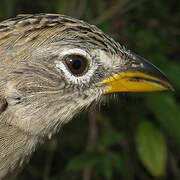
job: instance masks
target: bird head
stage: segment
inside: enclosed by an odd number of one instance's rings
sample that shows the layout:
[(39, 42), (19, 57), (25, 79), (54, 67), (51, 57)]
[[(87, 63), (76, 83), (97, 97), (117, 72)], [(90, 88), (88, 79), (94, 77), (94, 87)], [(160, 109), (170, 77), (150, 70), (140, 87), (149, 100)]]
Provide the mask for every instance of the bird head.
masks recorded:
[(69, 121), (76, 114), (94, 102), (98, 102), (104, 95), (117, 92), (138, 92), (157, 91), (173, 89), (171, 84), (163, 73), (154, 66), (141, 57), (126, 49), (96, 27), (88, 24), (82, 21), (65, 16), (49, 14), (38, 14), (34, 15), (20, 15), (14, 18), (4, 21), (0, 23), (0, 103), (0, 178), (1, 179), (9, 173), (14, 175), (13, 170), (22, 165), (22, 163), (34, 150), (38, 142), (42, 142), (47, 137), (58, 131), (61, 126)]
[(60, 15), (44, 14), (38, 15), (21, 15), (9, 21), (5, 21), (3, 25), (9, 24), (8, 28), (14, 30), (4, 31), (4, 36), (7, 36), (12, 41), (4, 42), (4, 49), (8, 49), (8, 55), (16, 59), (16, 66), (11, 62), (13, 67), (8, 74), (8, 79), (6, 87), (6, 93), (7, 101), (10, 110), (6, 112), (12, 118), (7, 118), (10, 124), (14, 125), (32, 134), (43, 136), (56, 132), (61, 125), (68, 122), (73, 116), (94, 102), (100, 100), (103, 95), (118, 92), (142, 92), (168, 90), (172, 89), (172, 85), (163, 73), (150, 63), (143, 58), (128, 50), (115, 41), (96, 27), (88, 24), (83, 21)]

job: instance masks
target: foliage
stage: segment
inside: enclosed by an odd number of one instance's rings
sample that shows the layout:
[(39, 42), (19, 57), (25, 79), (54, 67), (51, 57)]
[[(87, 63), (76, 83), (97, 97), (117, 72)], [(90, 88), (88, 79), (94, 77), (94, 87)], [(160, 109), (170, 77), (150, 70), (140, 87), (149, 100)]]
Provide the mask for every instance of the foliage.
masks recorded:
[(38, 13), (46, 12), (66, 14), (86, 21), (97, 25), (104, 31), (109, 34), (122, 44), (139, 54), (145, 57), (165, 72), (174, 85), (175, 92), (168, 92), (141, 94), (118, 94), (114, 99), (102, 104), (101, 111), (88, 113), (84, 113), (74, 119), (67, 126), (63, 127), (60, 133), (50, 141), (40, 147), (24, 170), (16, 179), (38, 179), (49, 180), (65, 179), (76, 180), (80, 179), (87, 180), (97, 180), (101, 179), (110, 180), (122, 179), (127, 180), (140, 180), (161, 179), (165, 180), (172, 179), (176, 180), (180, 179), (180, 106), (179, 102), (180, 94), (180, 65), (179, 61), (180, 57), (179, 49), (180, 45), (180, 4), (178, 0), (169, 1), (159, 0), (155, 1), (145, 0), (110, 0), (56, 0), (52, 1), (44, 0), (33, 1), (29, 0), (0, 0), (0, 16), (1, 20), (11, 17), (21, 13)]
[(155, 127), (151, 122), (145, 121), (143, 121), (137, 126), (136, 131), (136, 141), (137, 151), (142, 162), (147, 168), (153, 176), (158, 177), (164, 176), (166, 171), (165, 169), (166, 165), (166, 161), (167, 153), (165, 140), (163, 135), (162, 132), (155, 128)]

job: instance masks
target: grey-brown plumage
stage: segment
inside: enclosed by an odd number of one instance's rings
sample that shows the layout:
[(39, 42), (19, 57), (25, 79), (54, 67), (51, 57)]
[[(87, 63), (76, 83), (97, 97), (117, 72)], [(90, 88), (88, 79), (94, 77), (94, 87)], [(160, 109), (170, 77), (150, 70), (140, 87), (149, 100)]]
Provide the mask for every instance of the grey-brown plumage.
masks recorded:
[[(59, 130), (61, 126), (69, 121), (73, 116), (84, 108), (88, 107), (92, 102), (97, 101), (109, 90), (110, 86), (102, 82), (106, 79), (122, 72), (135, 71), (145, 72), (146, 66), (152, 66), (139, 57), (122, 47), (112, 39), (97, 28), (82, 21), (61, 15), (45, 14), (40, 14), (36, 15), (20, 15), (16, 17), (0, 23), (0, 108), (1, 112), (0, 117), (0, 179), (7, 177), (20, 167), (24, 161), (28, 158), (35, 149), (36, 145)], [(149, 68), (146, 74), (154, 75), (167, 84), (161, 82), (162, 86), (168, 88), (167, 80), (157, 69), (150, 72)], [(142, 79), (137, 77), (132, 81), (139, 81)]]

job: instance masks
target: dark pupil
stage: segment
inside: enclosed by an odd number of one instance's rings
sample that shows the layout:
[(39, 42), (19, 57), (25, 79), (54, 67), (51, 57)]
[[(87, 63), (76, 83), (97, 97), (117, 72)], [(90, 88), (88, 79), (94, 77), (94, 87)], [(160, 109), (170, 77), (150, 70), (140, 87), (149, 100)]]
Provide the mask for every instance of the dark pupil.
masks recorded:
[(65, 62), (67, 66), (73, 75), (79, 76), (83, 74), (87, 71), (88, 63), (86, 58), (80, 55), (70, 55), (65, 58)]
[(76, 70), (80, 69), (82, 64), (80, 60), (76, 59), (78, 60), (72, 61), (72, 67)]

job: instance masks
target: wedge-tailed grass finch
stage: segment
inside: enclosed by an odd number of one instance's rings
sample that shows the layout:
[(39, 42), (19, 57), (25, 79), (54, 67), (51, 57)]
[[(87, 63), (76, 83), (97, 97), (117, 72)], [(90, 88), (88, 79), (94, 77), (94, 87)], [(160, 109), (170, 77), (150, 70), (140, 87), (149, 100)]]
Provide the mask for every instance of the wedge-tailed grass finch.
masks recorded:
[(4, 21), (0, 23), (0, 179), (14, 174), (30, 156), (35, 149), (37, 144), (44, 141), (48, 136), (57, 132), (61, 126), (71, 120), (73, 116), (91, 104), (99, 100), (106, 94), (117, 92), (142, 92), (167, 90), (172, 89), (172, 85), (168, 80), (165, 75), (154, 66), (141, 57), (126, 49), (96, 27), (82, 21), (62, 15), (52, 14), (37, 14), (35, 15), (20, 15), (14, 18)]

